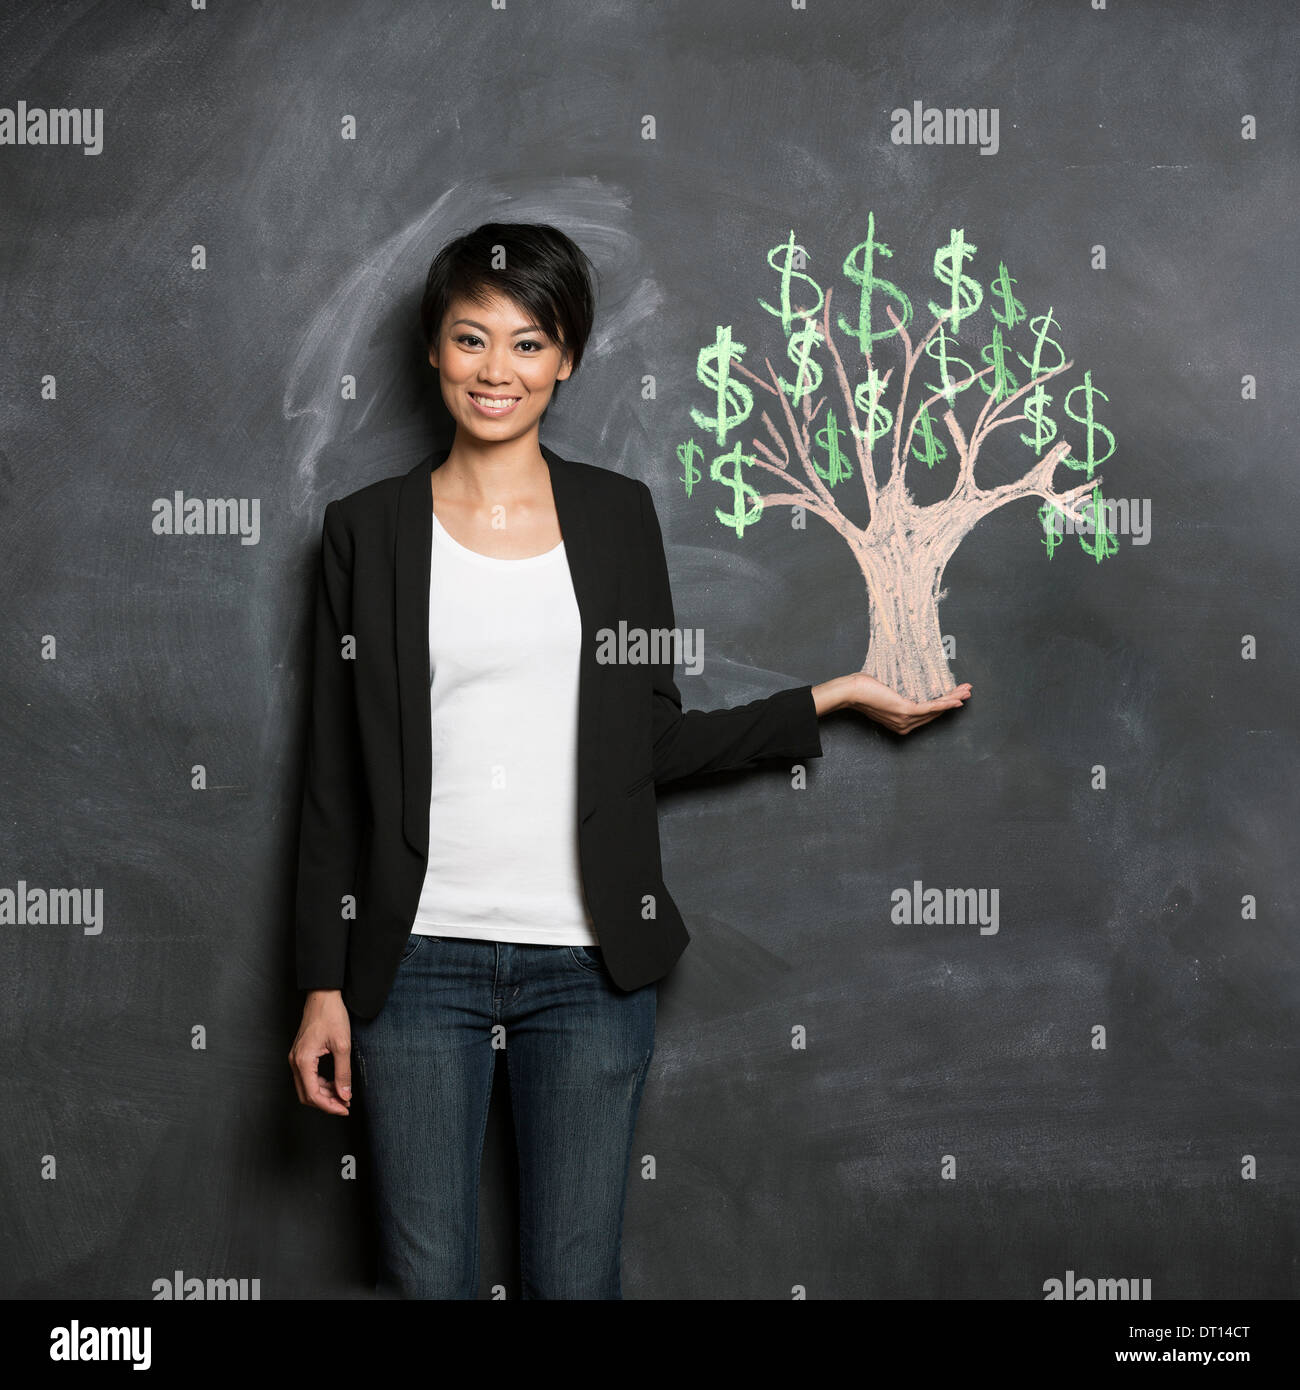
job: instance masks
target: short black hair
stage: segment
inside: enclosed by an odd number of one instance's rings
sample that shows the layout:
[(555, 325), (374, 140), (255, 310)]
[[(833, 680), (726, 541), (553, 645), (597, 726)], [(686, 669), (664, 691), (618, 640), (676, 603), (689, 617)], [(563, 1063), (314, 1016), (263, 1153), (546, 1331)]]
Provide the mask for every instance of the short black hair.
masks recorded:
[(525, 310), (544, 333), (566, 353), (576, 373), (593, 326), (595, 307), (594, 266), (585, 253), (565, 234), (549, 224), (488, 222), (444, 245), (430, 265), (420, 307), (421, 325), (426, 348), (433, 346), (451, 301), (459, 296), (481, 303), (493, 292), (508, 298)]

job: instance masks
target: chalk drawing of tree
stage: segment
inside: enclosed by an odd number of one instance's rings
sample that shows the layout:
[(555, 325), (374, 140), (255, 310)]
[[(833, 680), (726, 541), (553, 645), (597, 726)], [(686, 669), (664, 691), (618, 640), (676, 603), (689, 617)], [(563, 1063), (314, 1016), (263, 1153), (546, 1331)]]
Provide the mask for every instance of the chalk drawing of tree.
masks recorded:
[[(847, 254), (842, 272), (858, 292), (855, 313), (835, 319), (847, 351), (843, 356), (832, 332), (832, 291), (815, 283), (794, 233), (766, 257), (779, 279), (779, 303), (758, 305), (781, 322), (786, 357), (796, 368), (788, 382), (765, 356), (766, 378), (741, 362), (747, 350), (725, 325), (697, 355), (697, 379), (710, 393), (711, 409), (689, 412), (706, 445), (692, 435), (675, 450), (688, 497), (705, 478), (729, 492), (730, 506), (713, 508), (718, 521), (741, 537), (773, 506), (800, 508), (821, 518), (842, 537), (858, 562), (869, 596), (870, 640), (862, 669), (912, 700), (933, 698), (956, 685), (948, 666), (938, 615), (945, 566), (979, 520), (1007, 504), (1036, 497), (1049, 560), (1067, 528), (1098, 563), (1118, 551), (1095, 469), (1114, 453), (1114, 435), (1096, 419), (1095, 404), (1108, 399), (1087, 373), (1060, 398), (1059, 408), (1082, 428), (1082, 457), (1058, 434), (1053, 381), (1072, 367), (1052, 334), (1059, 329), (1051, 310), (1031, 320), (1002, 262), (987, 289), (968, 271), (977, 250), (957, 228), (935, 254), (933, 271), (946, 303), (928, 302), (934, 323), (914, 345), (908, 330), (913, 307), (901, 289), (877, 273), (893, 252), (875, 238), (874, 215), (868, 214), (867, 238)], [(1018, 440), (1032, 460), (1021, 477), (993, 486), (976, 484), (976, 462), (1008, 437), (993, 432), (1020, 421)], [(952, 490), (941, 500), (918, 506), (906, 484), (908, 465), (952, 472)], [(863, 488), (868, 520), (859, 526), (836, 503), (850, 485)], [(977, 384), (984, 397), (972, 424), (960, 425), (955, 407)], [(877, 367), (875, 344), (892, 338), (902, 358), (882, 373)], [(976, 340), (973, 321), (987, 297), (992, 322)], [(1085, 473), (1086, 481), (1058, 490), (1058, 468)], [(963, 355), (976, 349), (986, 366), (977, 371)], [(768, 396), (752, 424), (756, 390)], [(887, 390), (901, 365), (897, 399)], [(1002, 473), (1007, 467), (1005, 447), (995, 458)], [(829, 371), (833, 385), (820, 393)]]

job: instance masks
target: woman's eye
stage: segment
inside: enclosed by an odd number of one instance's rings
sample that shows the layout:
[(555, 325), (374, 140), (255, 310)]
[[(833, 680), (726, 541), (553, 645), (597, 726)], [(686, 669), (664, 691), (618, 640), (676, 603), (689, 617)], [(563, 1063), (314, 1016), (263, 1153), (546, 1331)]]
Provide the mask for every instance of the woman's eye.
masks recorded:
[[(477, 335), (470, 333), (463, 333), (456, 336), (454, 340), (458, 345), (476, 347), (482, 345), (482, 341)], [(532, 348), (536, 352), (544, 351), (546, 344), (537, 340), (522, 340), (515, 346)]]

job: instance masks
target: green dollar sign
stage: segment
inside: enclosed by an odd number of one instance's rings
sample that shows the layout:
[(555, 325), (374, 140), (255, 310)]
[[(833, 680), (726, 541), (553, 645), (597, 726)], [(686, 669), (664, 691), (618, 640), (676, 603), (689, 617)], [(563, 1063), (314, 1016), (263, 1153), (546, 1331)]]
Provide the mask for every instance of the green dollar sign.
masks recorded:
[[(1045, 536), (1042, 543), (1046, 546), (1049, 560), (1051, 559), (1057, 546), (1061, 543), (1064, 517), (1064, 513), (1052, 503), (1045, 503), (1038, 511), (1038, 516), (1044, 528)], [(1056, 518), (1062, 519), (1059, 523)]]
[[(773, 307), (760, 298), (758, 302), (762, 308), (780, 318), (783, 334), (789, 337), (795, 319), (814, 316), (820, 309), (824, 301), (824, 294), (812, 277), (802, 271), (802, 267), (806, 262), (806, 250), (795, 243), (795, 235), (792, 229), (787, 243), (776, 246), (767, 253), (768, 264), (780, 273), (781, 303), (779, 308)], [(791, 306), (791, 285), (793, 278), (805, 282), (817, 295), (816, 303), (810, 307), (796, 309)]]
[(1118, 552), (1119, 546), (1118, 538), (1107, 526), (1102, 496), (1099, 488), (1094, 488), (1091, 499), (1094, 539), (1090, 545), (1087, 535), (1082, 530), (1079, 534), (1080, 544), (1084, 551), (1094, 558), (1097, 563), (1101, 563), (1103, 559), (1112, 557)]
[(848, 456), (844, 454), (840, 447), (839, 440), (846, 433), (837, 424), (834, 412), (828, 410), (826, 424), (815, 436), (816, 441), (827, 453), (827, 465), (823, 468), (814, 458), (814, 467), (819, 476), (826, 480), (832, 488), (841, 481), (852, 476), (852, 468)]
[[(710, 475), (713, 480), (731, 487), (733, 492), (732, 512), (727, 513), (715, 507), (715, 514), (720, 522), (736, 531), (738, 537), (743, 536), (745, 527), (753, 524), (762, 516), (763, 508), (758, 491), (742, 477), (742, 466), (752, 465), (753, 459), (741, 452), (740, 441), (736, 442), (731, 451), (714, 459), (710, 468)], [(731, 474), (724, 477), (724, 470), (728, 464), (734, 465)]]
[(985, 377), (979, 377), (979, 383), (987, 395), (993, 395), (996, 402), (1002, 400), (1017, 390), (1019, 383), (1007, 365), (1007, 352), (1003, 340), (1001, 327), (995, 324), (993, 331), (993, 341), (981, 350), (981, 359), (988, 365), (994, 365), (992, 383)]
[[(978, 309), (983, 299), (983, 290), (978, 281), (963, 273), (963, 262), (977, 250), (976, 246), (966, 241), (962, 229), (950, 229), (950, 244), (937, 249), (934, 259), (933, 270), (937, 279), (950, 289), (950, 304), (951, 316), (947, 325), (955, 335), (963, 321)], [(928, 305), (930, 312), (937, 317), (945, 310), (931, 300)]]
[[(938, 331), (926, 344), (925, 353), (939, 363), (942, 386), (926, 382), (925, 389), (931, 393), (942, 391), (949, 407), (953, 406), (957, 394), (969, 388), (973, 370), (969, 363), (949, 352), (950, 344), (956, 339), (950, 339), (946, 327), (941, 325)], [(962, 368), (964, 375), (954, 376), (950, 369), (954, 364)], [(955, 386), (956, 381), (963, 384)]]
[(921, 408), (917, 420), (919, 428), (911, 450), (911, 457), (926, 464), (931, 470), (935, 463), (947, 457), (947, 448), (936, 434), (927, 404)]
[[(1085, 371), (1083, 384), (1072, 388), (1065, 397), (1064, 408), (1069, 417), (1084, 426), (1086, 443), (1085, 458), (1080, 460), (1067, 456), (1061, 461), (1077, 471), (1086, 471), (1086, 477), (1091, 478), (1096, 467), (1107, 460), (1114, 452), (1115, 440), (1113, 433), (1094, 419), (1093, 402), (1096, 397), (1108, 402), (1108, 397), (1091, 383), (1091, 371)], [(1084, 393), (1084, 414), (1077, 414), (1072, 407), (1072, 398), (1079, 392)], [(1105, 436), (1107, 448), (1105, 453), (1097, 454), (1094, 442), (1097, 436)]]
[(1027, 312), (1023, 303), (1016, 298), (1011, 287), (1017, 282), (1008, 275), (1005, 263), (999, 262), (998, 272), (997, 276), (990, 286), (991, 293), (1003, 302), (1003, 309), (991, 307), (992, 316), (999, 323), (1008, 328), (1012, 328), (1018, 323), (1024, 320)]
[[(905, 327), (911, 319), (912, 311), (910, 302), (902, 290), (889, 281), (876, 277), (874, 273), (874, 260), (877, 252), (884, 257), (892, 257), (892, 249), (874, 240), (874, 214), (869, 212), (867, 239), (851, 250), (844, 262), (843, 272), (850, 281), (860, 286), (858, 322), (856, 326), (852, 325), (841, 315), (838, 319), (838, 325), (842, 331), (857, 338), (860, 349), (865, 356), (870, 354), (872, 342), (895, 335), (899, 330), (892, 327), (873, 333), (871, 326), (872, 295), (878, 291), (892, 298), (901, 306), (900, 327)], [(862, 257), (861, 269), (856, 265), (855, 258), (860, 252)]]
[(1052, 397), (1046, 393), (1041, 382), (1027, 395), (1023, 413), (1034, 426), (1033, 436), (1023, 433), (1019, 434), (1021, 441), (1040, 455), (1045, 446), (1055, 438), (1057, 433), (1057, 426), (1055, 421), (1045, 413), (1045, 407), (1051, 404)]
[(867, 382), (861, 383), (855, 388), (854, 401), (857, 408), (867, 414), (868, 424), (867, 432), (854, 427), (854, 433), (860, 438), (866, 433), (870, 445), (893, 427), (894, 417), (891, 411), (881, 403), (880, 398), (884, 388), (883, 379), (875, 369), (870, 368)]
[(701, 349), (697, 359), (697, 378), (715, 393), (717, 414), (711, 418), (692, 408), (689, 415), (699, 428), (714, 431), (718, 445), (724, 445), (727, 433), (748, 418), (753, 404), (752, 391), (742, 382), (730, 378), (732, 360), (738, 361), (746, 350), (745, 346), (732, 342), (730, 325), (717, 327), (715, 344)]
[(695, 460), (702, 457), (703, 451), (695, 440), (691, 438), (676, 447), (677, 459), (684, 469), (680, 480), (684, 482), (686, 497), (692, 497), (694, 485), (700, 480), (701, 475)]
[(803, 328), (789, 337), (787, 344), (787, 355), (799, 368), (795, 384), (788, 383), (784, 378), (778, 378), (780, 387), (791, 395), (791, 405), (796, 405), (807, 396), (818, 390), (822, 381), (822, 368), (810, 355), (811, 348), (824, 342), (823, 336), (819, 333), (813, 320), (809, 316)]
[[(1050, 334), (1049, 329), (1060, 326), (1054, 320), (1053, 310), (1050, 306), (1048, 312), (1030, 321), (1030, 326), (1036, 335), (1032, 358), (1026, 358), (1023, 354), (1017, 353), (1018, 360), (1029, 370), (1031, 379), (1048, 370), (1056, 370), (1065, 362), (1065, 355), (1059, 344)], [(1057, 362), (1049, 364), (1043, 363), (1044, 347), (1051, 347), (1057, 353)]]

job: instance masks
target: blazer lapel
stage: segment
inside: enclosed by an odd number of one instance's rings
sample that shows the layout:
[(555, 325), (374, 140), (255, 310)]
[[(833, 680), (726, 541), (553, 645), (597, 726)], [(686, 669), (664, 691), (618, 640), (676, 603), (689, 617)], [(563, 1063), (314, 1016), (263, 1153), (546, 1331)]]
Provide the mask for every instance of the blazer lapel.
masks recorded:
[[(432, 530), (431, 473), (449, 456), (449, 445), (422, 460), (404, 477), (399, 491), (395, 538), (394, 601), (399, 704), (403, 763), (403, 832), (412, 849), (427, 857), (432, 768), (430, 652), (428, 638)], [(548, 467), (565, 552), (581, 620), (582, 638), (579, 669), (578, 818), (584, 821), (595, 808), (600, 718), (600, 699), (595, 634), (601, 598), (612, 590), (611, 575), (602, 576), (595, 529), (586, 492), (571, 464), (546, 446), (539, 445)]]
[(585, 821), (595, 809), (600, 725), (600, 699), (602, 683), (598, 678), (596, 631), (602, 604), (615, 589), (612, 568), (603, 563), (588, 491), (582, 484), (579, 469), (544, 445), (538, 445), (550, 468), (551, 483), (567, 561), (581, 618), (581, 641), (579, 674), (578, 743), (578, 821)]
[(403, 772), (403, 832), (410, 847), (427, 856), (432, 754), (430, 690), (430, 656), (428, 640), (430, 571), (432, 547), (431, 471), (450, 453), (449, 446), (422, 460), (404, 478), (399, 491), (396, 531), (394, 575), (394, 604)]

